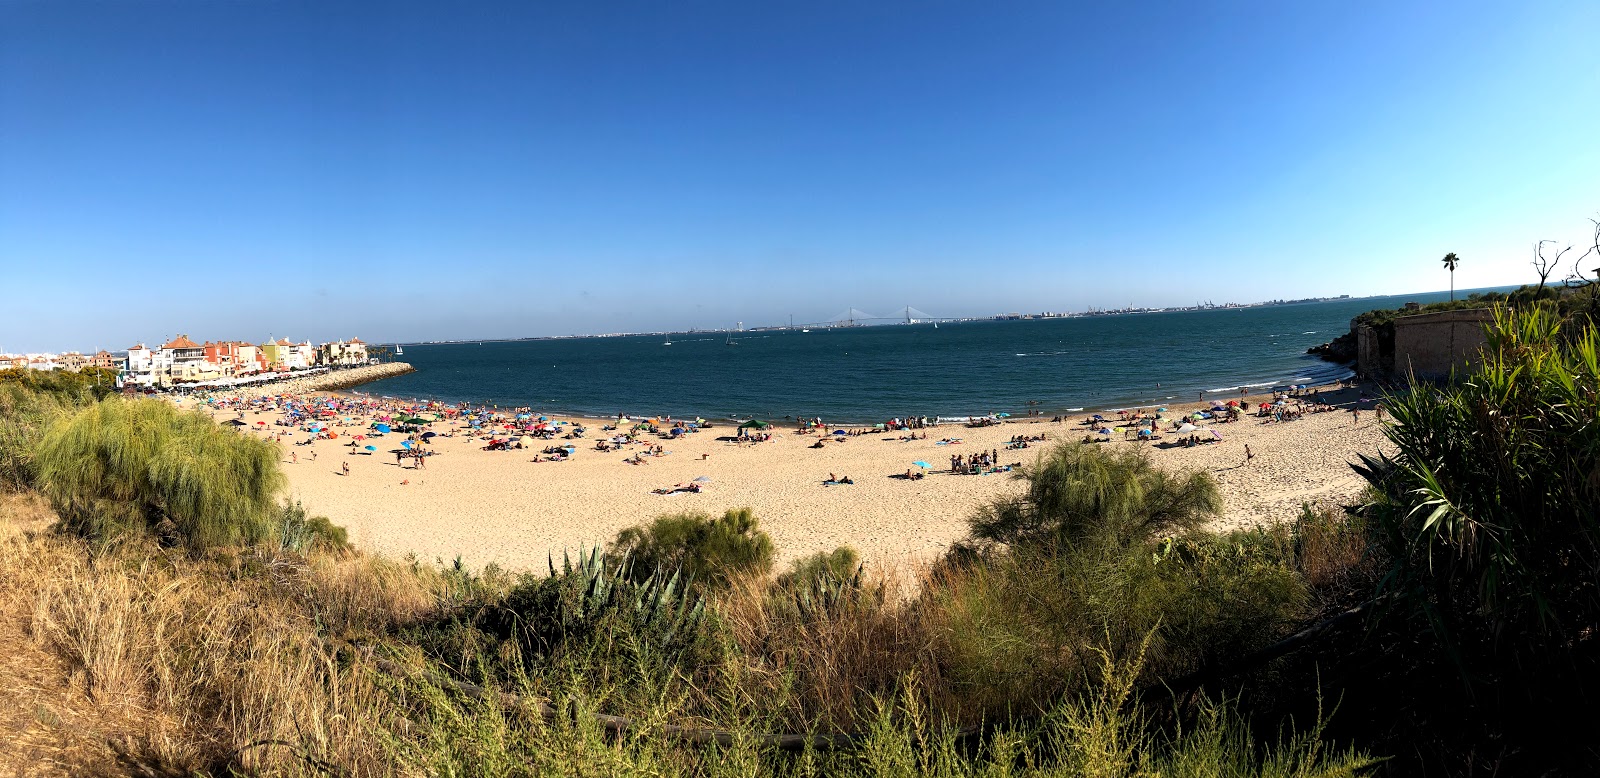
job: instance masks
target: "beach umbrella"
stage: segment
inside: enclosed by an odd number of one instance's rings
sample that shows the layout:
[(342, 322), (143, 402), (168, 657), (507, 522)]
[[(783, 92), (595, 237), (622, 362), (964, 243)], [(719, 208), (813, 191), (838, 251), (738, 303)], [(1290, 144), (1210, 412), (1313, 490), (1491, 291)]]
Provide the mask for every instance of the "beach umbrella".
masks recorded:
[(424, 439), (428, 439), (437, 436), (437, 433), (429, 431), (431, 432), (425, 432), (420, 436)]
[(842, 430), (836, 430), (831, 434), (838, 436), (843, 436), (847, 435), (847, 431), (840, 429)]
[(409, 450), (412, 446), (412, 442), (408, 440), (401, 443), (403, 448)]
[(236, 419), (230, 419), (225, 423), (234, 426), (248, 426), (246, 422)]
[(914, 465), (921, 468), (927, 469), (931, 467), (927, 462), (918, 460), (912, 463)]
[(265, 422), (263, 421), (256, 421), (257, 426), (265, 426)]
[(1090, 417), (1091, 418), (1095, 420), (1100, 420), (1104, 418), (1101, 414), (1095, 414)]
[(1159, 412), (1163, 412), (1168, 411), (1168, 407), (1158, 407), (1157, 410)]
[(376, 451), (376, 447), (373, 445), (368, 445), (363, 448), (368, 451)]
[(699, 476), (692, 480), (698, 482), (709, 482), (712, 480), (707, 476)]
[(1097, 434), (1108, 435), (1112, 434), (1112, 430), (1109, 428), (1102, 428), (1097, 431)]
[(770, 425), (763, 421), (752, 419), (738, 426), (741, 429), (749, 428), (762, 429), (767, 429)]
[(1223, 436), (1215, 429), (1211, 429), (1210, 432), (1213, 437), (1218, 440), (1222, 440)]
[(1176, 430), (1180, 433), (1190, 433), (1195, 431), (1199, 428), (1192, 424), (1185, 424), (1181, 426)]

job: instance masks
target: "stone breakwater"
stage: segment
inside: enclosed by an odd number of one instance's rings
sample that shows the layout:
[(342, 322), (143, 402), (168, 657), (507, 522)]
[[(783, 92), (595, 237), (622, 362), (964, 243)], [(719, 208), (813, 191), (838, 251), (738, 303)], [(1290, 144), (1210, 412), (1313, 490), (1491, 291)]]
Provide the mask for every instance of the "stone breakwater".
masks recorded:
[(265, 396), (285, 394), (309, 394), (347, 389), (382, 379), (415, 372), (415, 368), (408, 363), (392, 362), (339, 369), (313, 375), (290, 378), (216, 392), (228, 396)]

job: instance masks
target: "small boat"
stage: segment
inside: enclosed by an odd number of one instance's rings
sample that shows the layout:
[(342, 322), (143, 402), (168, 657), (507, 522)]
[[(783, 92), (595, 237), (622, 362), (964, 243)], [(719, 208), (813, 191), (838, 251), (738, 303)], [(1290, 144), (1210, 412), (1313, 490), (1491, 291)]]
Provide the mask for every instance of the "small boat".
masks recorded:
[(404, 355), (403, 348), (399, 344), (396, 344), (395, 349), (395, 355)]
[(938, 324), (939, 323), (935, 322), (933, 324), (933, 329), (937, 329), (938, 328)]
[(732, 337), (730, 332), (725, 342), (725, 345), (730, 346), (737, 346), (738, 344)]
[(673, 345), (670, 339), (670, 334), (668, 334), (663, 345), (665, 346), (669, 346)]
[(808, 333), (811, 331), (808, 329), (802, 329), (801, 332), (804, 333)]

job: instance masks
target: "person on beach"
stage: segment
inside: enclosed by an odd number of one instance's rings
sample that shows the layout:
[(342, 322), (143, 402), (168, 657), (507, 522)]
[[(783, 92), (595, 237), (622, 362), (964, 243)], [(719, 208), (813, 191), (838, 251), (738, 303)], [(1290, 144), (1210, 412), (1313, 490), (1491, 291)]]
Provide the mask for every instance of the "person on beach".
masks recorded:
[(1248, 443), (1244, 444), (1245, 456), (1245, 460), (1243, 464), (1247, 465), (1254, 459), (1254, 455)]
[(342, 463), (342, 476), (349, 476), (350, 469), (347, 461)]

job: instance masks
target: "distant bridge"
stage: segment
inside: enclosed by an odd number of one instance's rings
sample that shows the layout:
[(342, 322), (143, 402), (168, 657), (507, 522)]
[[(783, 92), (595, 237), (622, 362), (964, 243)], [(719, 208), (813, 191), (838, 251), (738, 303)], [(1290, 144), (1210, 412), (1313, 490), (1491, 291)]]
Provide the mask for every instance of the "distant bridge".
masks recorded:
[(854, 326), (892, 322), (911, 323), (947, 320), (942, 317), (937, 317), (910, 306), (907, 306), (888, 316), (878, 316), (852, 307), (822, 323), (826, 326)]

